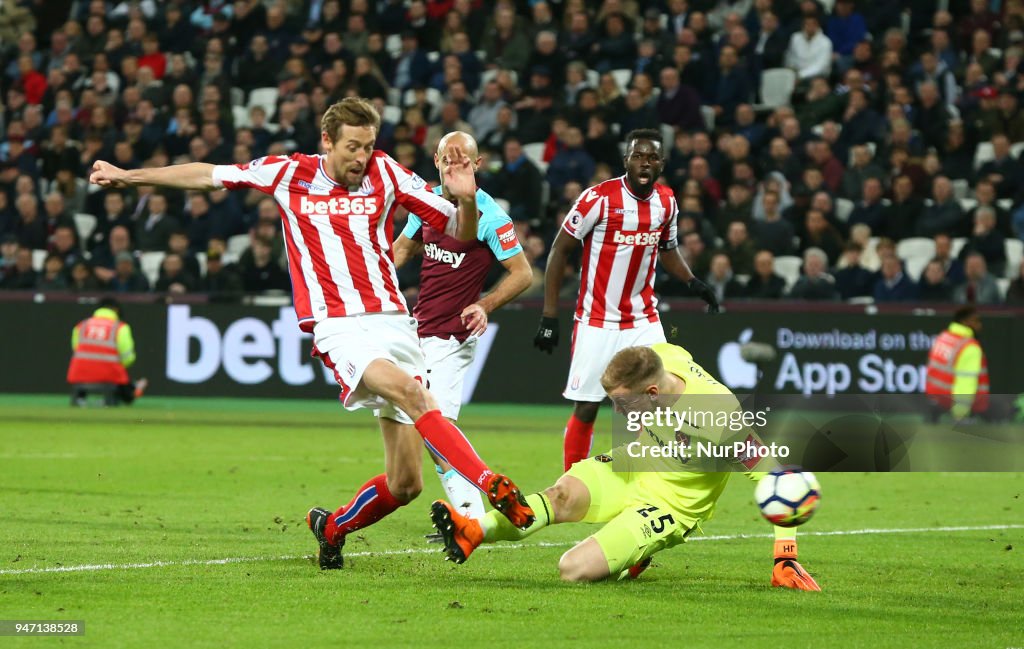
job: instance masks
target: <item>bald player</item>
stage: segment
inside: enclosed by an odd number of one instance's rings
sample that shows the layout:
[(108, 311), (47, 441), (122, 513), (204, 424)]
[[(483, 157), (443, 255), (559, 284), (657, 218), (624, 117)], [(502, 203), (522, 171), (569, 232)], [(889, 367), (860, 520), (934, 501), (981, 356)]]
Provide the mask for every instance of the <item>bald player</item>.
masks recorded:
[[(530, 286), (533, 272), (517, 238), (512, 220), (490, 195), (478, 188), (476, 198), (480, 217), (476, 240), (461, 241), (434, 228), (414, 214), (410, 214), (407, 225), (394, 244), (394, 263), (400, 268), (412, 255), (423, 254), (419, 297), (414, 310), (421, 346), (425, 354), (429, 390), (439, 404), (443, 416), (454, 422), (458, 419), (462, 402), (463, 380), (474, 358), (478, 338), (488, 327), (488, 314), (515, 298)], [(484, 515), (483, 503), (477, 488), (459, 474), (440, 456), (430, 449), (445, 492), (462, 515), (477, 519)], [(447, 134), (439, 143), (433, 159), (441, 181), (433, 191), (452, 201), (444, 182), (452, 159), (450, 149), (459, 147), (472, 161), (474, 171), (479, 168), (480, 158), (475, 140), (468, 133), (458, 131)], [(480, 297), (486, 278), (495, 260), (508, 272), (491, 292)]]

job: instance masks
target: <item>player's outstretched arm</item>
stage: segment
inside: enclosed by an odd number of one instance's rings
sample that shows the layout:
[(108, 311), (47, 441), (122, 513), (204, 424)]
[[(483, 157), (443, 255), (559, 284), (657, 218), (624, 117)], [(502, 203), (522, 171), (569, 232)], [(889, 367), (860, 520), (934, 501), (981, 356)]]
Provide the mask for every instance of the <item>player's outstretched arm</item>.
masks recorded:
[(526, 290), (531, 285), (533, 276), (531, 267), (522, 251), (501, 262), (507, 273), (492, 291), (475, 303), (468, 306), (461, 313), (462, 322), (472, 334), (478, 336), (483, 334), (486, 329), (488, 321), (488, 314), (512, 300)]
[(545, 283), (544, 304), (540, 326), (534, 340), (535, 347), (550, 354), (557, 345), (559, 336), (557, 312), (558, 308), (558, 298), (564, 279), (568, 257), (579, 245), (579, 241), (564, 230), (560, 229), (554, 240), (549, 255), (545, 275)]
[(412, 257), (421, 254), (423, 249), (423, 244), (408, 237), (403, 233), (394, 241), (393, 246), (394, 263), (396, 268), (400, 268)]
[(669, 273), (683, 282), (693, 293), (707, 304), (709, 313), (717, 313), (720, 308), (717, 297), (712, 289), (699, 279), (695, 277), (682, 255), (678, 247), (660, 251), (659, 261)]
[(213, 179), (214, 165), (205, 163), (189, 163), (163, 167), (125, 170), (104, 161), (96, 161), (93, 165), (89, 179), (90, 183), (109, 188), (123, 188), (142, 185), (149, 185), (188, 190), (211, 191), (218, 188)]

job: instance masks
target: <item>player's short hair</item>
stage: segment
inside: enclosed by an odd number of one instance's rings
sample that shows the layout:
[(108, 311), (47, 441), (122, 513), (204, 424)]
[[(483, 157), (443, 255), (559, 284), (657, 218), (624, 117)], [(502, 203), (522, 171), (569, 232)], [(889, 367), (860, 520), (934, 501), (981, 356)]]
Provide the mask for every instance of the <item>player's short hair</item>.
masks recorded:
[(977, 309), (972, 306), (965, 306), (956, 310), (954, 313), (953, 321), (962, 324), (976, 315), (977, 315)]
[(327, 133), (331, 143), (335, 141), (342, 126), (347, 125), (357, 127), (372, 127), (379, 133), (381, 118), (373, 104), (363, 98), (353, 97), (348, 97), (330, 106), (324, 114), (321, 121), (321, 130)]
[(119, 301), (112, 297), (105, 297), (100, 300), (98, 304), (98, 308), (103, 308), (110, 309), (116, 312), (120, 315), (122, 309)]
[(660, 357), (650, 347), (629, 347), (617, 352), (609, 363), (601, 377), (601, 384), (607, 392), (619, 387), (639, 392), (645, 387), (658, 381), (664, 371), (664, 367)]
[(628, 133), (625, 140), (626, 148), (628, 152), (636, 140), (648, 140), (656, 144), (660, 147), (662, 144), (662, 136), (660, 130), (650, 129), (635, 129)]

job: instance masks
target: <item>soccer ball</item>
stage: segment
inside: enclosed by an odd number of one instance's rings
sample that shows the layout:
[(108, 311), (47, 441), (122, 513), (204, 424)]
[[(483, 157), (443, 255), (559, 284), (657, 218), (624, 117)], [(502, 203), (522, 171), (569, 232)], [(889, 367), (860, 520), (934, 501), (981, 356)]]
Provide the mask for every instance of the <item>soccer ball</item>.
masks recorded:
[(795, 527), (808, 521), (816, 510), (820, 501), (820, 487), (816, 477), (811, 473), (793, 467), (774, 470), (759, 481), (755, 489), (755, 499), (764, 518), (776, 525), (783, 527)]

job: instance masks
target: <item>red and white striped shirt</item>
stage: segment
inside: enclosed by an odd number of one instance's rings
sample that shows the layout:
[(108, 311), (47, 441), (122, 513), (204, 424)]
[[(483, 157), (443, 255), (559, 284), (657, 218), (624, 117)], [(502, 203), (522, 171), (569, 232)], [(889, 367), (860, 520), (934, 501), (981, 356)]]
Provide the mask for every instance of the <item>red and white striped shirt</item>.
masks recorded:
[(601, 183), (584, 191), (568, 213), (562, 226), (568, 234), (583, 242), (581, 282), (575, 317), (577, 321), (594, 327), (610, 329), (627, 329), (635, 327), (637, 321), (658, 322), (657, 300), (654, 294), (654, 274), (658, 250), (673, 249), (677, 244), (677, 204), (671, 188), (657, 183), (648, 199), (637, 198), (627, 187), (624, 175)]
[(317, 155), (267, 156), (242, 165), (217, 165), (213, 173), (214, 184), (230, 190), (254, 188), (276, 199), (282, 219), (296, 314), (301, 328), (307, 332), (325, 318), (384, 312), (408, 313), (408, 308), (399, 287), (391, 250), (394, 211), (399, 204), (440, 230), (453, 235), (456, 227), (456, 207), (446, 199), (432, 193), (424, 180), (403, 167), (382, 151), (374, 151), (368, 162), (365, 176), (359, 190), (351, 191), (333, 181), (324, 168), (325, 157)]

